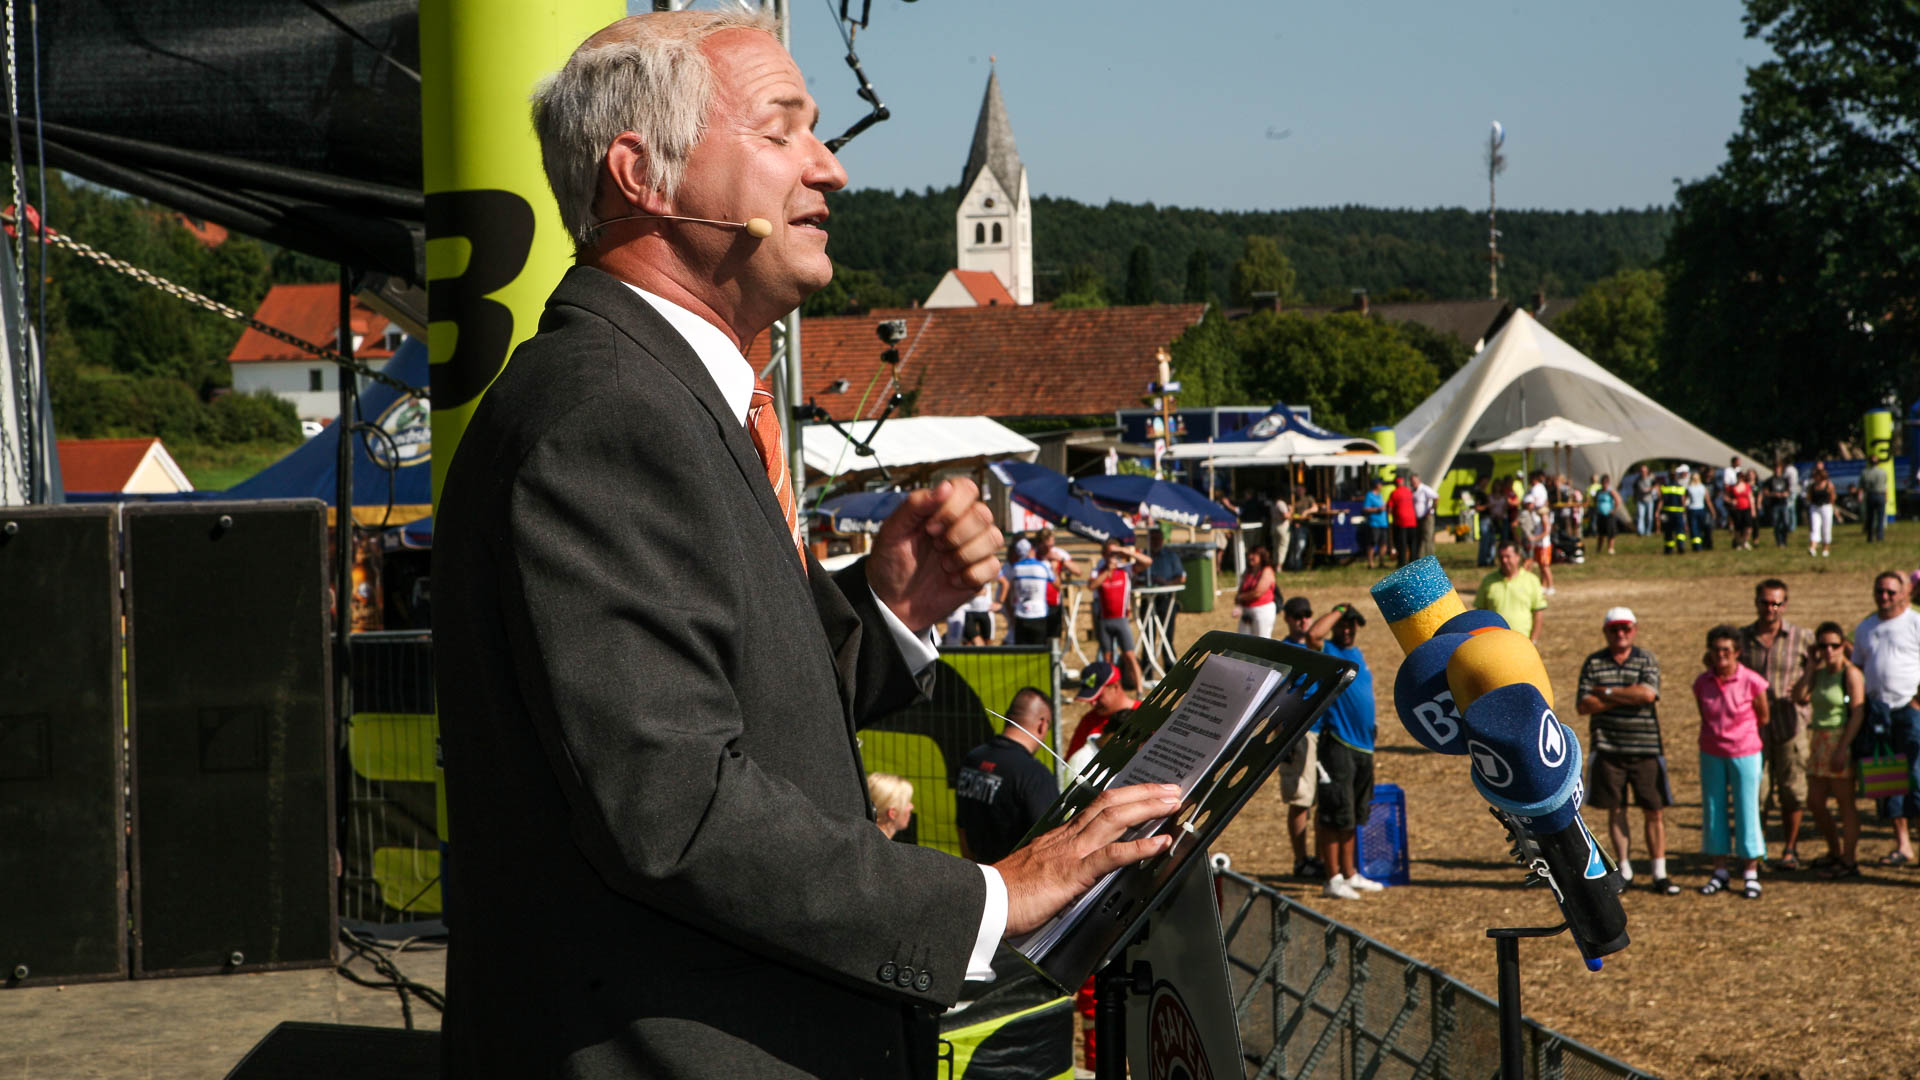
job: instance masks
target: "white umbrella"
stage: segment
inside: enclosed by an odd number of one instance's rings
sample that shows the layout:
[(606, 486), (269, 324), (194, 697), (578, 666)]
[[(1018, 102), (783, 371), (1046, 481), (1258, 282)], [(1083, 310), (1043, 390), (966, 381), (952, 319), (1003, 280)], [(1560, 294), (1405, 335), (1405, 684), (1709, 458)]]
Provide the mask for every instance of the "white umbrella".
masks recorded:
[(1570, 450), (1575, 447), (1622, 442), (1620, 437), (1556, 415), (1477, 447), (1480, 452), (1502, 452), (1521, 451), (1527, 455), (1523, 459), (1526, 469), (1531, 470), (1530, 450), (1545, 449), (1554, 451), (1554, 472), (1564, 472), (1559, 459), (1561, 449)]
[(1620, 437), (1570, 420), (1560, 416), (1552, 417), (1476, 447), (1479, 452), (1505, 452), (1595, 445), (1622, 442)]

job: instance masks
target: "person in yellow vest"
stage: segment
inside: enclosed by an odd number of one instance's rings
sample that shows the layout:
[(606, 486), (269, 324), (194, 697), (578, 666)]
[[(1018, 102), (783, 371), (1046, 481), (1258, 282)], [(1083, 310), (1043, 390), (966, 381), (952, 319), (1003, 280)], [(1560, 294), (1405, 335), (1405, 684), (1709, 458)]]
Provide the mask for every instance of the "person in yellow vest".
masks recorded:
[(1687, 489), (1690, 467), (1681, 463), (1673, 468), (1658, 489), (1660, 525), (1666, 554), (1686, 553), (1689, 542), (1687, 520)]

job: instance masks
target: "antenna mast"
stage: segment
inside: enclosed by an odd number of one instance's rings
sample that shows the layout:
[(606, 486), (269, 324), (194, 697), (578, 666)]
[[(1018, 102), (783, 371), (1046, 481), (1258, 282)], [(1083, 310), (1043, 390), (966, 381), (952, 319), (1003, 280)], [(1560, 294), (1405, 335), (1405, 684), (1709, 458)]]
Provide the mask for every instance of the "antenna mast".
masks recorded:
[(1489, 234), (1490, 298), (1498, 300), (1498, 268), (1502, 258), (1498, 251), (1498, 239), (1501, 234), (1497, 228), (1496, 217), (1495, 178), (1505, 169), (1506, 160), (1500, 149), (1504, 142), (1504, 130), (1501, 122), (1493, 121), (1491, 127), (1486, 154), (1489, 184)]

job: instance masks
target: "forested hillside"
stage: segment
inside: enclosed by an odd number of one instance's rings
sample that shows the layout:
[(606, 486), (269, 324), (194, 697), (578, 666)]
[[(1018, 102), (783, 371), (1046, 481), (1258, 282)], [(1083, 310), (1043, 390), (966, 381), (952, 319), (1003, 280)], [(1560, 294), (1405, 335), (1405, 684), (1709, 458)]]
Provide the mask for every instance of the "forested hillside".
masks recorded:
[[(1228, 274), (1249, 236), (1275, 237), (1296, 273), (1296, 301), (1344, 304), (1354, 288), (1366, 288), (1376, 297), (1398, 296), (1446, 299), (1486, 296), (1486, 213), (1464, 209), (1390, 210), (1354, 206), (1280, 211), (1228, 212), (1112, 202), (1095, 207), (1067, 199), (1044, 197), (1033, 200), (1036, 299), (1050, 299), (1097, 276), (1114, 302), (1123, 299), (1133, 250), (1143, 244), (1151, 258), (1152, 299), (1166, 303), (1188, 298), (1188, 263), (1196, 250), (1204, 256), (1209, 291), (1227, 297)], [(1652, 265), (1660, 256), (1672, 221), (1669, 209), (1598, 212), (1501, 211), (1502, 295), (1529, 295), (1538, 287), (1554, 295), (1572, 295), (1614, 272)], [(831, 255), (843, 268), (872, 272), (878, 283), (909, 300), (923, 299), (955, 260), (954, 219), (959, 191), (952, 187), (913, 193), (868, 189), (830, 195)]]

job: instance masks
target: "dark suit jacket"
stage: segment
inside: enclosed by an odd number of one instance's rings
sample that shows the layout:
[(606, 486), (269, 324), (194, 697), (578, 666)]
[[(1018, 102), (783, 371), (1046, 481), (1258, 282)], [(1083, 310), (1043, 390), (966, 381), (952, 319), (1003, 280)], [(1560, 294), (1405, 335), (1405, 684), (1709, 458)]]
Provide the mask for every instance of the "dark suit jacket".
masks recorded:
[(446, 909), (452, 935), (444, 1041), (449, 1076), (900, 1076), (909, 1057), (931, 1047), (927, 1010), (956, 998), (985, 900), (980, 870), (936, 851), (888, 842), (871, 822), (854, 725), (910, 699), (917, 689), (875, 607), (860, 563), (833, 579), (811, 560), (803, 577), (758, 455), (696, 355), (648, 304), (604, 272), (575, 267), (550, 298), (538, 335), (524, 344), (477, 408), (447, 478), (436, 529), (436, 646), (450, 834)]

